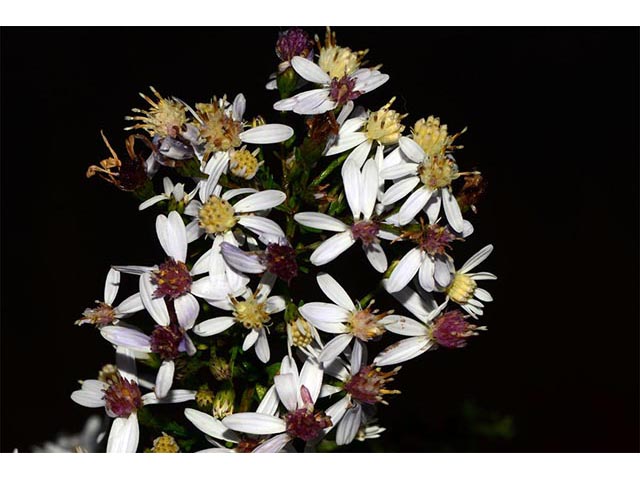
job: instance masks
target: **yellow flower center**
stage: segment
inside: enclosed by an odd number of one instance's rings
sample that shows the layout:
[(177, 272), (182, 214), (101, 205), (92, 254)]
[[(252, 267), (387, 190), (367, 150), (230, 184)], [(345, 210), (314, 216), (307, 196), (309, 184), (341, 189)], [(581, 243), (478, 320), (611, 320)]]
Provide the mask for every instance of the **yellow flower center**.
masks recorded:
[(322, 70), (328, 73), (330, 77), (339, 79), (356, 71), (360, 66), (361, 59), (363, 55), (362, 52), (353, 52), (349, 47), (340, 47), (336, 45), (332, 45), (321, 48), (319, 57), (318, 64)]
[(368, 341), (380, 336), (385, 332), (385, 328), (379, 321), (390, 312), (385, 312), (381, 314), (376, 313), (379, 311), (371, 311), (369, 307), (365, 309), (356, 311), (351, 313), (348, 319), (348, 328), (352, 335), (363, 341)]
[[(197, 104), (196, 107), (197, 112), (204, 123), (199, 125), (200, 135), (206, 141), (205, 154), (221, 151), (226, 151), (241, 145), (239, 134), (244, 130), (241, 121), (234, 121), (230, 113), (220, 106), (220, 101), (214, 98), (213, 103), (201, 104)], [(224, 98), (221, 102), (225, 103)]]
[(441, 125), (438, 117), (429, 116), (427, 120), (423, 119), (418, 120), (414, 126), (413, 131), (413, 140), (421, 146), (427, 155), (437, 155), (443, 153), (453, 140), (448, 136), (447, 125)]
[(459, 304), (465, 304), (472, 298), (477, 286), (476, 282), (468, 275), (463, 273), (457, 272), (454, 277), (452, 282), (447, 288), (446, 292), (452, 300)]
[(186, 122), (186, 113), (184, 105), (174, 100), (163, 98), (153, 87), (149, 87), (155, 96), (156, 101), (141, 93), (141, 97), (151, 105), (151, 108), (147, 111), (136, 108), (132, 109), (132, 111), (141, 115), (125, 117), (126, 120), (131, 120), (140, 122), (135, 125), (126, 128), (127, 130), (139, 128), (143, 129), (151, 135), (158, 135), (163, 138), (169, 136), (176, 137)]
[(257, 172), (259, 165), (257, 158), (249, 151), (243, 148), (244, 149), (232, 151), (230, 158), (230, 170), (233, 175), (248, 180), (252, 179)]
[(246, 299), (242, 301), (232, 300), (234, 306), (234, 310), (233, 314), (237, 322), (242, 324), (246, 329), (259, 329), (270, 320), (270, 316), (266, 311), (266, 302), (259, 302), (256, 298), (257, 292)]
[(297, 347), (303, 347), (307, 346), (311, 343), (313, 339), (311, 326), (309, 324), (304, 318), (299, 317), (289, 325), (292, 344)]
[(457, 166), (453, 160), (443, 155), (436, 155), (434, 156), (428, 156), (418, 168), (419, 177), (423, 184), (432, 190), (449, 186), (451, 182), (460, 176), (458, 170)]
[(163, 433), (161, 437), (156, 438), (153, 442), (153, 448), (150, 450), (154, 453), (179, 453), (180, 449), (175, 439), (171, 436)]
[(229, 202), (214, 195), (212, 195), (202, 207), (199, 212), (199, 224), (209, 234), (223, 233), (229, 231), (237, 222), (234, 209)]
[(371, 114), (364, 128), (367, 138), (373, 141), (377, 141), (383, 145), (388, 145), (397, 143), (401, 135), (405, 128), (400, 122), (406, 115), (401, 115), (397, 112), (389, 108), (395, 100), (394, 96), (388, 103), (379, 110)]

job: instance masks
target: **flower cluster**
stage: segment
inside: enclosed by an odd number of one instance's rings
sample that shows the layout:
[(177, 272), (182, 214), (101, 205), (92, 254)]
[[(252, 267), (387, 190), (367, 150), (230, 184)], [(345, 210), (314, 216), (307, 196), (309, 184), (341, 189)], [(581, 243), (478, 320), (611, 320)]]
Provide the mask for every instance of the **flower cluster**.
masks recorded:
[[(246, 120), (247, 103), (244, 94), (215, 96), (208, 102), (189, 105), (177, 97), (163, 97), (155, 88), (128, 117), (127, 161), (122, 161), (103, 135), (111, 157), (88, 169), (87, 176), (99, 176), (140, 199), (139, 210), (155, 209), (156, 239), (163, 252), (154, 265), (138, 265), (126, 259), (108, 270), (103, 298), (85, 310), (77, 324), (93, 326), (114, 348), (116, 361), (103, 367), (96, 379), (84, 380), (71, 399), (85, 407), (102, 408), (113, 421), (106, 435), (108, 452), (152, 452), (227, 451), (239, 452), (324, 451), (359, 440), (378, 438), (384, 429), (376, 424), (379, 405), (389, 405), (400, 391), (391, 385), (401, 366), (429, 350), (462, 348), (485, 326), (477, 325), (492, 295), (479, 284), (496, 276), (476, 269), (494, 249), (489, 244), (462, 264), (453, 256), (458, 245), (465, 243), (475, 229), (462, 214), (474, 211), (484, 189), (480, 172), (457, 165), (458, 136), (432, 114), (405, 125), (409, 113), (393, 110), (395, 97), (373, 111), (360, 103), (370, 91), (382, 87), (390, 77), (379, 66), (367, 67), (366, 51), (338, 45), (336, 35), (328, 29), (323, 42), (298, 27), (280, 32), (275, 49), (279, 62), (268, 83), (280, 123), (266, 123), (262, 116)], [(373, 291), (346, 291), (339, 275), (355, 268), (360, 254), (371, 264), (363, 274), (378, 279)], [(123, 275), (133, 279), (134, 290), (123, 301), (115, 302)], [(185, 403), (169, 418), (149, 405)], [(324, 272), (339, 259), (343, 269)]]

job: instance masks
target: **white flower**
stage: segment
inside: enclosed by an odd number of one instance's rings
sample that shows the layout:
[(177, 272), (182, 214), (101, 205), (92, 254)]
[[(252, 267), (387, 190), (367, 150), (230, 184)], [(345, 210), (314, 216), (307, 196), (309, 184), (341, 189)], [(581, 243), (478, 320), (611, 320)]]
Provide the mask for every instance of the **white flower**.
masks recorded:
[(91, 408), (104, 407), (107, 414), (114, 419), (109, 434), (107, 446), (107, 453), (119, 453), (136, 452), (139, 438), (139, 428), (137, 416), (137, 410), (143, 406), (160, 403), (179, 403), (195, 399), (195, 392), (187, 390), (173, 390), (164, 398), (160, 400), (152, 393), (142, 395), (139, 389), (134, 355), (126, 349), (118, 349), (120, 355), (117, 356), (118, 368), (109, 372), (99, 380), (86, 380), (82, 382), (82, 388), (71, 393), (71, 399), (80, 405)]
[(450, 284), (446, 289), (447, 297), (458, 304), (474, 318), (483, 315), (483, 302), (489, 302), (493, 301), (491, 294), (487, 291), (477, 286), (477, 281), (482, 280), (493, 280), (497, 279), (496, 275), (486, 272), (473, 273), (470, 271), (480, 264), (489, 256), (493, 249), (493, 245), (487, 245), (471, 257), (459, 270), (455, 271), (453, 278)]
[(382, 74), (378, 70), (367, 68), (362, 68), (340, 78), (332, 77), (315, 63), (302, 57), (293, 57), (290, 64), (300, 76), (311, 83), (319, 84), (321, 88), (303, 92), (289, 98), (278, 101), (274, 105), (274, 109), (282, 111), (293, 111), (298, 114), (313, 115), (323, 113), (341, 106), (365, 93), (372, 91), (385, 83), (390, 77), (386, 74)]
[(254, 453), (273, 453), (281, 451), (295, 438), (299, 438), (307, 442), (317, 439), (322, 433), (324, 429), (331, 425), (331, 420), (324, 412), (315, 410), (315, 404), (321, 389), (323, 374), (322, 370), (315, 361), (307, 360), (299, 374), (296, 364), (291, 357), (285, 357), (281, 364), (280, 373), (274, 377), (275, 388), (277, 396), (288, 413), (282, 417), (273, 410), (269, 412), (245, 412), (229, 415), (222, 420), (222, 424), (231, 430), (257, 435), (275, 435), (255, 449)]
[(384, 272), (387, 268), (387, 258), (379, 242), (379, 238), (388, 238), (380, 227), (379, 223), (372, 220), (378, 191), (378, 169), (374, 159), (370, 159), (365, 164), (362, 170), (355, 164), (351, 164), (343, 169), (342, 176), (344, 184), (345, 194), (353, 216), (353, 223), (348, 225), (337, 219), (325, 214), (317, 212), (304, 212), (296, 214), (294, 218), (297, 222), (308, 227), (324, 230), (339, 232), (321, 243), (309, 258), (314, 265), (324, 265), (333, 260), (359, 240), (371, 265), (379, 272)]
[[(442, 154), (434, 155), (426, 153), (420, 145), (408, 137), (404, 137), (399, 140), (400, 149), (403, 155), (400, 163), (385, 167), (380, 174), (385, 179), (399, 180), (384, 193), (382, 203), (386, 205), (392, 204), (412, 193), (401, 207), (398, 216), (398, 220), (401, 225), (408, 224), (426, 206), (431, 222), (434, 223), (439, 214), (441, 204), (443, 205), (447, 221), (456, 232), (462, 232), (464, 226), (461, 212), (457, 201), (451, 190), (451, 182), (462, 175), (458, 170), (456, 163), (452, 156), (448, 154)], [(422, 184), (418, 189), (413, 191), (421, 182)]]
[(108, 272), (105, 282), (104, 293), (104, 302), (96, 301), (97, 307), (90, 309), (86, 309), (83, 313), (83, 317), (75, 322), (76, 325), (81, 325), (86, 323), (90, 323), (100, 327), (118, 323), (120, 319), (125, 318), (136, 312), (143, 310), (144, 307), (139, 293), (132, 295), (115, 307), (112, 306), (118, 293), (120, 282), (120, 272), (112, 268)]
[(139, 210), (143, 210), (161, 201), (168, 201), (173, 197), (177, 203), (184, 200), (186, 204), (195, 193), (189, 194), (185, 194), (183, 183), (178, 183), (174, 185), (172, 181), (169, 177), (163, 177), (163, 188), (164, 192), (162, 194), (156, 195), (146, 200), (139, 205)]
[(247, 288), (241, 299), (227, 297), (217, 302), (213, 303), (216, 307), (233, 312), (233, 316), (216, 317), (202, 322), (194, 327), (194, 333), (201, 336), (211, 336), (225, 331), (237, 322), (249, 330), (241, 348), (245, 351), (255, 346), (256, 355), (264, 363), (268, 362), (270, 357), (270, 350), (267, 335), (267, 330), (270, 320), (270, 315), (283, 311), (285, 307), (285, 299), (281, 296), (268, 297), (277, 277), (273, 275), (267, 272), (262, 278), (255, 292)]
[(327, 343), (317, 358), (321, 363), (330, 363), (347, 348), (354, 338), (356, 343), (362, 341), (366, 342), (384, 334), (386, 323), (395, 320), (393, 315), (387, 315), (391, 312), (380, 313), (376, 310), (371, 310), (372, 302), (364, 309), (355, 305), (345, 290), (328, 273), (322, 273), (317, 276), (317, 281), (321, 289), (330, 300), (335, 303), (313, 302), (304, 304), (299, 310), (305, 319), (320, 330), (338, 335)]

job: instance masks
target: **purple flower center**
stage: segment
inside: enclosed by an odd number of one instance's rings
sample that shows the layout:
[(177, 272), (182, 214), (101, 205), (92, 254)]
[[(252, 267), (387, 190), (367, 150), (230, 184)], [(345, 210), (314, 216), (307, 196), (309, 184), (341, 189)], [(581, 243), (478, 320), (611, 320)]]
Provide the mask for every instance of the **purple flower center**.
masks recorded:
[(434, 224), (427, 226), (422, 235), (419, 242), (421, 249), (431, 255), (445, 254), (445, 248), (451, 248), (450, 244), (456, 239), (455, 234), (451, 233), (447, 226), (442, 227)]
[(298, 275), (298, 268), (295, 249), (288, 245), (281, 245), (274, 243), (270, 243), (267, 247), (265, 253), (265, 261), (268, 271), (276, 275), (283, 280), (288, 282)]
[(189, 292), (192, 284), (192, 276), (184, 263), (173, 259), (169, 259), (160, 265), (158, 271), (153, 272), (151, 276), (151, 281), (156, 287), (154, 294), (154, 298), (160, 298), (167, 297), (175, 299)]
[(157, 325), (152, 332), (150, 343), (151, 351), (159, 355), (164, 360), (172, 360), (179, 356), (181, 349), (181, 345), (183, 338), (183, 333), (176, 327), (172, 325), (168, 326), (163, 326)]
[(317, 438), (321, 431), (325, 428), (332, 426), (331, 419), (322, 411), (313, 411), (313, 404), (308, 407), (301, 408), (287, 414), (285, 417), (287, 431), (290, 435), (305, 441), (309, 441)]
[(290, 61), (293, 57), (298, 56), (308, 57), (312, 54), (313, 44), (308, 33), (301, 29), (296, 27), (279, 33), (279, 37), (276, 44), (276, 53), (279, 59), (283, 61)]
[(380, 229), (376, 222), (366, 221), (361, 221), (352, 225), (351, 230), (352, 234), (355, 239), (360, 239), (364, 246), (368, 246), (379, 241), (377, 235)]
[(127, 417), (132, 413), (142, 407), (141, 393), (136, 382), (130, 381), (117, 374), (111, 382), (108, 388), (105, 392), (104, 398), (107, 412), (114, 417)]
[(330, 85), (330, 98), (336, 102), (340, 106), (345, 104), (349, 101), (357, 99), (361, 95), (361, 91), (354, 91), (356, 80), (345, 75), (341, 79), (333, 78)]
[(346, 383), (344, 387), (347, 392), (355, 399), (365, 404), (386, 403), (382, 395), (400, 393), (399, 391), (386, 389), (385, 385), (393, 380), (393, 375), (400, 369), (398, 367), (388, 372), (383, 372), (378, 368), (374, 368), (371, 366), (365, 366), (355, 375), (350, 378)]
[(83, 319), (97, 326), (103, 326), (112, 324), (116, 319), (114, 309), (109, 305), (105, 303), (101, 302), (97, 302), (98, 306), (92, 309), (86, 309), (83, 313)]
[(446, 348), (462, 348), (466, 346), (468, 337), (476, 335), (477, 326), (469, 323), (465, 319), (463, 313), (459, 310), (454, 310), (441, 315), (435, 320), (431, 335), (434, 340), (440, 345)]

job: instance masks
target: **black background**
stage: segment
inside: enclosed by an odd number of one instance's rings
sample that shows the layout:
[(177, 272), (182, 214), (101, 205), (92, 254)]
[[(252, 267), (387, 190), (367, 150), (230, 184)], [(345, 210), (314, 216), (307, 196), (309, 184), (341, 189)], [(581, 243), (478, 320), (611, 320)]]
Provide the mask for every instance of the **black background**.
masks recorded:
[[(474, 222), (477, 231), (459, 251), (461, 259), (489, 242), (497, 247), (483, 269), (497, 273), (499, 280), (488, 287), (497, 300), (485, 309), (489, 330), (464, 350), (431, 352), (406, 365), (395, 383), (404, 392), (379, 411), (387, 431), (375, 448), (387, 451), (639, 451), (638, 210), (638, 30), (617, 28), (337, 28), (339, 45), (371, 49), (368, 58), (392, 77), (386, 85), (361, 100), (375, 109), (397, 94), (396, 109), (410, 112), (409, 123), (435, 113), (454, 131), (468, 126), (458, 158), (462, 167), (480, 166), (490, 185)], [(154, 264), (160, 252), (153, 229), (155, 211), (137, 212), (137, 202), (101, 181), (84, 179), (85, 168), (108, 156), (98, 133), (102, 128), (123, 156), (124, 117), (132, 106), (144, 106), (136, 93), (153, 84), (164, 95), (177, 95), (190, 103), (226, 93), (244, 92), (248, 99), (247, 116), (261, 114), (275, 122), (277, 117), (270, 107), (276, 96), (261, 89), (277, 62), (273, 50), (278, 28), (212, 28), (180, 29), (124, 28), (2, 28), (2, 340), (1, 391), (2, 450), (23, 449), (52, 437), (59, 429), (78, 430), (89, 412), (68, 399), (77, 379), (94, 377), (103, 362), (112, 361), (111, 348), (90, 328), (75, 328), (73, 322), (94, 299), (100, 298), (108, 264)], [(340, 280), (357, 292), (361, 279), (342, 271)], [(360, 272), (373, 272), (362, 262)]]

